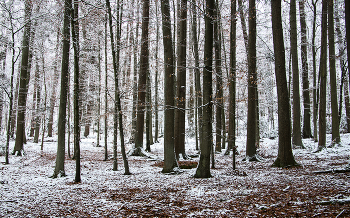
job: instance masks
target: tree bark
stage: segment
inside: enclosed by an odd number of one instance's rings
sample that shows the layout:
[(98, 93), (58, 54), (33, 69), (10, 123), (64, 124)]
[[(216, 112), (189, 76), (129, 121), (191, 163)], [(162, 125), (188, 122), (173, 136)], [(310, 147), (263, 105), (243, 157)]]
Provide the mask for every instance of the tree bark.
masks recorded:
[(81, 177), (80, 156), (80, 125), (79, 102), (79, 97), (80, 93), (79, 86), (79, 76), (80, 78), (79, 71), (79, 52), (80, 48), (79, 41), (79, 23), (78, 18), (79, 6), (79, 2), (76, 0), (74, 0), (74, 7), (72, 15), (73, 15), (72, 26), (72, 36), (74, 52), (74, 96), (73, 100), (74, 110), (74, 150), (76, 164), (75, 181), (77, 183), (81, 182)]
[(70, 22), (71, 16), (72, 0), (65, 0), (64, 12), (63, 35), (63, 44), (62, 59), (61, 76), (60, 99), (59, 109), (58, 126), (58, 135), (57, 150), (56, 163), (54, 173), (52, 177), (55, 178), (59, 176), (65, 176), (64, 162), (65, 160), (65, 139), (66, 117), (67, 95), (67, 88), (69, 73), (69, 61), (70, 39)]
[(138, 83), (138, 90), (137, 111), (136, 132), (135, 143), (135, 147), (138, 151), (134, 155), (139, 155), (140, 150), (143, 146), (144, 124), (145, 116), (145, 107), (146, 101), (145, 103), (146, 91), (146, 82), (147, 72), (149, 69), (149, 44), (148, 40), (149, 24), (149, 0), (143, 0), (143, 6), (142, 29), (141, 49), (140, 62), (140, 67)]
[(248, 48), (248, 104), (247, 127), (247, 133), (246, 154), (246, 158), (250, 161), (256, 161), (256, 143), (257, 145), (256, 136), (257, 127), (256, 129), (257, 121), (256, 105), (257, 83), (256, 60), (256, 9), (255, 0), (249, 0), (249, 25)]
[(167, 174), (176, 170), (178, 166), (176, 161), (174, 149), (174, 111), (173, 107), (175, 106), (174, 101), (174, 81), (173, 77), (175, 72), (173, 62), (174, 64), (174, 58), (172, 38), (171, 27), (170, 9), (169, 0), (161, 0), (162, 23), (163, 35), (164, 57), (164, 88), (165, 86), (164, 95), (165, 106), (164, 117), (164, 164), (162, 172)]
[(299, 75), (298, 52), (297, 42), (297, 38), (296, 5), (296, 0), (291, 0), (290, 5), (290, 33), (291, 53), (292, 57), (293, 91), (293, 123), (292, 140), (292, 144), (294, 148), (304, 148), (302, 141), (301, 134), (301, 117), (300, 113), (301, 109), (300, 106)]
[(179, 9), (179, 13), (178, 26), (179, 26), (177, 46), (178, 50), (177, 67), (177, 83), (176, 87), (177, 87), (176, 91), (177, 107), (175, 111), (174, 141), (176, 157), (179, 161), (181, 153), (182, 158), (187, 159), (187, 156), (185, 150), (185, 132), (186, 96), (186, 46), (187, 42), (186, 38), (187, 32), (187, 0), (181, 0), (181, 4)]
[(335, 52), (334, 31), (333, 0), (328, 0), (328, 29), (329, 51), (329, 60), (330, 76), (331, 96), (331, 100), (332, 122), (332, 144), (334, 143), (339, 144), (340, 142), (339, 121), (339, 116), (337, 94), (337, 76), (335, 62), (336, 57), (335, 56)]
[(202, 130), (203, 138), (200, 147), (201, 149), (200, 158), (196, 172), (194, 176), (196, 178), (207, 178), (211, 177), (210, 168), (210, 155), (213, 141), (212, 128), (212, 105), (213, 107), (212, 98), (212, 81), (213, 47), (213, 28), (214, 18), (213, 18), (215, 7), (215, 0), (206, 0), (205, 32), (204, 53), (204, 58), (203, 81), (203, 123)]
[(108, 15), (106, 12), (105, 19), (105, 39), (104, 37), (105, 43), (105, 47), (104, 51), (105, 55), (105, 92), (104, 96), (105, 104), (104, 123), (104, 161), (107, 161), (108, 159), (108, 96), (107, 98), (108, 92), (108, 66), (107, 47), (107, 43), (108, 45), (107, 38), (107, 34), (108, 30), (107, 26), (108, 22)]
[(27, 85), (29, 66), (29, 55), (30, 39), (31, 23), (32, 1), (26, 0), (25, 3), (25, 19), (24, 17), (26, 23), (24, 29), (23, 39), (22, 44), (22, 54), (21, 67), (20, 80), (18, 100), (17, 115), (17, 127), (15, 145), (13, 153), (17, 153), (18, 157), (22, 155), (24, 139), (25, 123), (25, 116), (27, 96), (28, 89)]
[(299, 1), (300, 18), (301, 38), (301, 49), (302, 71), (302, 80), (303, 96), (304, 114), (303, 131), (303, 135), (302, 133), (303, 138), (312, 138), (311, 125), (311, 112), (310, 108), (311, 106), (310, 101), (309, 82), (308, 77), (309, 71), (308, 62), (307, 55), (308, 57), (307, 50), (307, 44), (308, 46), (307, 37), (307, 28), (306, 21), (305, 6), (304, 1)]
[(290, 108), (289, 94), (287, 86), (285, 63), (285, 54), (283, 32), (282, 26), (281, 11), (281, 0), (272, 0), (271, 3), (272, 25), (275, 62), (275, 72), (277, 88), (278, 102), (278, 113), (279, 135), (279, 139), (278, 154), (277, 158), (273, 164), (273, 166), (278, 167), (285, 167), (298, 165), (297, 164), (294, 159), (292, 151), (291, 141)]
[(320, 63), (319, 67), (320, 81), (320, 94), (319, 98), (320, 100), (319, 105), (320, 103), (319, 110), (319, 138), (318, 147), (317, 151), (321, 151), (326, 145), (326, 106), (327, 90), (326, 92), (327, 86), (327, 0), (322, 0), (322, 10), (321, 33), (321, 46)]
[(313, 67), (313, 114), (314, 137), (314, 141), (317, 142), (318, 140), (317, 120), (318, 116), (318, 95), (317, 93), (319, 89), (317, 85), (316, 60), (316, 46), (315, 42), (316, 36), (316, 29), (317, 9), (317, 4), (318, 0), (312, 0), (313, 10), (313, 17), (312, 46)]

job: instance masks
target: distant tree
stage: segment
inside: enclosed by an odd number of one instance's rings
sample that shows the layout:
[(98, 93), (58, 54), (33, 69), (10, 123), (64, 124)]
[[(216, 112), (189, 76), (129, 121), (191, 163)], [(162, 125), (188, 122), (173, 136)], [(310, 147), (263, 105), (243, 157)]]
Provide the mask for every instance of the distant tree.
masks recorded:
[(173, 77), (175, 72), (173, 63), (174, 63), (173, 43), (172, 40), (171, 26), (170, 9), (169, 0), (161, 0), (162, 23), (163, 35), (164, 57), (164, 100), (165, 104), (164, 119), (164, 164), (162, 172), (164, 173), (168, 173), (176, 171), (178, 165), (176, 161), (174, 147), (174, 111), (173, 107), (175, 106), (174, 101), (174, 81)]
[(185, 118), (186, 110), (185, 112), (186, 102), (186, 69), (187, 71), (186, 64), (187, 32), (187, 0), (181, 0), (181, 4), (178, 11), (179, 11), (178, 28), (179, 26), (177, 46), (178, 50), (177, 67), (177, 73), (176, 98), (177, 108), (175, 111), (174, 141), (175, 147), (175, 153), (178, 160), (181, 154), (182, 158), (186, 159), (188, 158), (185, 151)]
[(290, 34), (291, 52), (292, 60), (293, 82), (293, 124), (292, 139), (292, 143), (295, 148), (304, 148), (302, 141), (301, 134), (301, 117), (300, 110), (301, 112), (300, 105), (300, 96), (299, 85), (300, 87), (299, 78), (298, 50), (297, 43), (297, 33), (296, 10), (296, 0), (290, 0)]
[(329, 59), (330, 77), (331, 99), (332, 121), (332, 144), (334, 143), (339, 144), (340, 142), (339, 121), (338, 109), (337, 90), (337, 76), (335, 62), (336, 58), (335, 53), (334, 27), (333, 4), (333, 0), (328, 0), (328, 25)]
[(306, 20), (305, 5), (304, 0), (300, 1), (299, 2), (300, 18), (301, 40), (301, 49), (302, 71), (302, 77), (303, 99), (304, 112), (303, 125), (303, 129), (302, 134), (303, 138), (310, 138), (312, 137), (311, 126), (311, 105), (310, 100), (309, 81), (308, 77), (309, 77), (308, 57), (307, 48), (308, 44), (307, 37), (307, 27)]
[(285, 67), (285, 54), (283, 32), (282, 26), (281, 7), (281, 0), (272, 0), (271, 3), (272, 25), (273, 37), (274, 52), (275, 62), (275, 72), (277, 88), (278, 102), (278, 113), (279, 135), (279, 140), (278, 155), (272, 166), (277, 167), (282, 167), (293, 166), (297, 165), (294, 159), (292, 151), (291, 141), (290, 108), (289, 94), (287, 86), (286, 72)]
[(326, 92), (327, 86), (327, 5), (328, 1), (326, 0), (322, 0), (322, 10), (321, 33), (321, 46), (320, 63), (319, 67), (320, 81), (319, 112), (319, 138), (317, 151), (321, 151), (326, 145), (326, 106), (327, 90)]
[(201, 152), (199, 161), (197, 169), (194, 177), (199, 178), (207, 178), (211, 177), (210, 168), (210, 155), (213, 141), (212, 128), (212, 105), (213, 107), (212, 98), (212, 80), (213, 58), (213, 26), (214, 20), (215, 0), (206, 0), (205, 23), (205, 31), (204, 54), (204, 58), (203, 81), (203, 123), (202, 130), (203, 138), (200, 147)]
[(59, 109), (58, 126), (58, 135), (57, 150), (56, 163), (54, 173), (52, 177), (55, 178), (59, 176), (65, 176), (64, 162), (65, 160), (65, 140), (66, 118), (67, 94), (67, 88), (69, 74), (69, 70), (70, 36), (70, 29), (72, 2), (72, 0), (65, 0), (64, 12), (63, 33), (63, 44), (62, 59), (61, 76), (60, 99)]
[(29, 0), (25, 0), (25, 22), (26, 22), (24, 30), (22, 45), (22, 54), (20, 80), (19, 90), (18, 103), (17, 127), (15, 145), (14, 149), (13, 154), (17, 153), (18, 157), (22, 155), (24, 139), (25, 123), (25, 115), (26, 109), (27, 95), (28, 89), (27, 91), (28, 70), (30, 69), (29, 64), (29, 56), (30, 38), (31, 24), (32, 2)]

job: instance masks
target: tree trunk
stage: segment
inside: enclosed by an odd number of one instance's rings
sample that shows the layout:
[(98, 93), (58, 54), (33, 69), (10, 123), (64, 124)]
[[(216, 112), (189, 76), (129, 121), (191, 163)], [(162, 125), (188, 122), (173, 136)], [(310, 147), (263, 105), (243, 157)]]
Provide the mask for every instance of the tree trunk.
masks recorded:
[(329, 61), (330, 75), (331, 97), (332, 120), (332, 144), (334, 143), (339, 144), (340, 142), (339, 121), (338, 106), (337, 93), (337, 76), (335, 62), (336, 57), (335, 56), (334, 30), (333, 1), (334, 0), (328, 0), (328, 22), (329, 56)]
[(156, 63), (155, 76), (155, 102), (154, 106), (155, 114), (155, 140), (156, 144), (158, 142), (159, 130), (159, 123), (158, 104), (158, 77), (159, 71), (158, 73), (159, 65), (158, 55), (159, 53), (159, 36), (160, 38), (159, 31), (159, 27), (160, 23), (158, 15), (158, 0), (155, 4), (156, 8), (156, 20), (157, 24), (156, 31), (156, 44), (155, 59)]
[(65, 160), (65, 139), (66, 117), (67, 95), (67, 88), (69, 73), (69, 61), (70, 39), (70, 22), (71, 16), (72, 0), (65, 0), (64, 12), (63, 35), (63, 47), (62, 56), (61, 79), (60, 102), (59, 106), (58, 129), (58, 136), (57, 149), (56, 164), (53, 176), (51, 177), (55, 178), (59, 176), (65, 176), (64, 162)]
[(31, 25), (31, 21), (32, 1), (26, 0), (25, 3), (25, 18), (26, 23), (24, 29), (23, 39), (22, 44), (22, 54), (21, 67), (20, 80), (18, 100), (17, 117), (17, 125), (16, 138), (15, 145), (13, 153), (17, 153), (18, 156), (21, 156), (23, 149), (25, 125), (25, 113), (26, 109), (27, 91), (27, 83), (29, 67), (29, 49)]
[(231, 0), (231, 18), (230, 41), (230, 74), (229, 81), (230, 79), (229, 88), (230, 93), (229, 112), (229, 125), (228, 140), (229, 138), (227, 150), (228, 148), (228, 151), (231, 147), (233, 150), (233, 169), (236, 169), (236, 165), (235, 154), (236, 147), (235, 143), (236, 139), (236, 130), (235, 132), (236, 124), (236, 116), (235, 118), (236, 112), (236, 24), (237, 20), (236, 9), (236, 0)]
[(165, 104), (164, 119), (164, 164), (162, 172), (167, 173), (173, 172), (178, 167), (175, 156), (174, 147), (174, 111), (173, 107), (175, 106), (174, 101), (174, 81), (173, 77), (175, 72), (173, 62), (174, 64), (174, 57), (172, 40), (170, 11), (169, 0), (161, 0), (162, 23), (163, 35), (164, 57), (164, 88), (164, 100)]
[[(124, 171), (125, 169), (124, 175), (129, 175), (130, 173), (127, 159), (125, 149), (124, 141), (123, 122), (123, 115), (121, 110), (120, 93), (118, 85), (119, 81), (119, 76), (118, 72), (119, 66), (119, 52), (116, 54), (114, 42), (113, 28), (112, 21), (112, 16), (110, 4), (109, 0), (106, 0), (106, 2), (109, 18), (110, 33), (112, 52), (113, 64), (115, 83), (115, 116), (118, 118), (121, 147), (122, 156), (124, 164)], [(119, 48), (120, 44), (121, 22), (121, 15), (119, 15), (119, 10), (123, 11), (121, 10), (118, 5), (117, 14), (118, 12), (117, 27), (117, 47)], [(116, 164), (116, 137), (115, 135), (114, 161), (114, 165), (113, 170), (117, 170), (117, 168), (115, 168)], [(116, 117), (115, 119), (115, 124), (114, 128), (117, 128), (116, 123)], [(119, 6), (119, 2), (118, 0), (118, 4)]]
[[(350, 56), (350, 40), (349, 42), (350, 34), (350, 2), (347, 0), (345, 0), (345, 16), (346, 30), (346, 34), (347, 50), (348, 64), (348, 68), (349, 70)], [(349, 76), (350, 79), (350, 75), (350, 72), (349, 75)], [(350, 82), (349, 78), (349, 80), (349, 84)]]
[(282, 26), (281, 11), (281, 0), (271, 0), (272, 26), (275, 61), (275, 72), (277, 88), (278, 102), (278, 113), (279, 135), (279, 143), (278, 154), (277, 158), (273, 164), (273, 166), (278, 167), (294, 166), (298, 164), (295, 161), (293, 156), (291, 142), (290, 107), (289, 94), (287, 86), (285, 63), (285, 54), (283, 32)]
[[(202, 123), (202, 95), (200, 78), (199, 57), (198, 46), (197, 25), (197, 12), (196, 1), (192, 0), (192, 9), (193, 15), (192, 32), (193, 48), (195, 63), (195, 70), (194, 68), (195, 74), (195, 83), (196, 103), (196, 108), (197, 116), (196, 115), (197, 122), (196, 120), (197, 129), (199, 137), (199, 144), (201, 144), (202, 140), (202, 127), (201, 129)], [(196, 137), (196, 148), (198, 151), (198, 140)]]
[(308, 46), (307, 38), (307, 31), (306, 18), (304, 1), (299, 1), (300, 18), (301, 38), (301, 49), (302, 71), (302, 78), (303, 98), (304, 112), (303, 133), (303, 138), (312, 138), (311, 125), (310, 95), (309, 88), (309, 79), (308, 81), (309, 71), (308, 62), (307, 55), (308, 57), (307, 50), (307, 44)]
[(179, 17), (178, 21), (179, 31), (177, 44), (178, 52), (177, 57), (178, 55), (177, 62), (177, 91), (176, 95), (177, 103), (177, 108), (175, 112), (174, 141), (176, 157), (179, 161), (181, 153), (182, 158), (187, 159), (187, 156), (185, 150), (185, 115), (186, 109), (185, 111), (186, 105), (186, 46), (187, 42), (186, 38), (187, 30), (187, 0), (181, 0), (181, 4), (179, 10)]
[(319, 67), (320, 81), (320, 97), (319, 95), (320, 100), (319, 105), (320, 103), (319, 110), (319, 138), (318, 147), (317, 151), (321, 151), (326, 145), (326, 107), (327, 90), (326, 92), (327, 86), (327, 0), (322, 0), (322, 13), (321, 36), (321, 46), (320, 63)]
[(312, 0), (313, 10), (313, 22), (312, 41), (312, 47), (313, 67), (313, 115), (314, 137), (314, 141), (317, 142), (318, 140), (317, 120), (318, 116), (318, 97), (317, 93), (319, 89), (317, 85), (317, 81), (316, 64), (316, 46), (315, 42), (316, 34), (316, 29), (317, 7), (317, 0), (316, 1)]
[(132, 155), (140, 155), (140, 150), (143, 146), (144, 125), (145, 115), (144, 117), (145, 112), (146, 82), (147, 72), (149, 69), (149, 44), (148, 40), (149, 24), (149, 0), (144, 0), (143, 7), (142, 30), (141, 48), (140, 63), (140, 67), (138, 83), (138, 89), (137, 112), (136, 132), (135, 143), (135, 147), (137, 151)]
[[(36, 108), (35, 125), (34, 137), (33, 141), (34, 143), (38, 143), (39, 138), (40, 122), (41, 110), (38, 108), (40, 108), (41, 94), (41, 87), (39, 84), (36, 91)], [(39, 61), (37, 57), (36, 70), (36, 79), (38, 84), (40, 78), (40, 76), (39, 78), (40, 72), (38, 62)]]
[(79, 4), (77, 0), (74, 0), (74, 5), (72, 25), (72, 36), (74, 52), (74, 96), (73, 100), (74, 110), (74, 150), (75, 158), (76, 162), (75, 183), (77, 183), (81, 182), (81, 177), (80, 156), (80, 125), (79, 102), (79, 97), (80, 93), (79, 86), (79, 52), (80, 48), (79, 41), (79, 25), (78, 16), (79, 8)]
[(215, 50), (215, 58), (216, 80), (216, 95), (215, 93), (216, 99), (216, 142), (215, 151), (221, 152), (221, 147), (222, 147), (221, 143), (222, 133), (222, 119), (223, 97), (223, 87), (222, 80), (221, 47), (221, 36), (220, 32), (221, 32), (220, 26), (220, 22), (221, 18), (219, 4), (220, 3), (216, 2), (216, 15), (214, 25), (214, 36), (215, 40), (214, 44)]
[(104, 96), (105, 104), (104, 123), (104, 138), (105, 142), (104, 147), (104, 161), (107, 161), (108, 159), (108, 95), (108, 66), (107, 43), (108, 45), (107, 38), (107, 31), (108, 33), (107, 25), (108, 21), (107, 17), (108, 15), (106, 12), (105, 19), (106, 19), (105, 24), (105, 47), (104, 51), (105, 55), (105, 92)]
[(194, 176), (197, 178), (207, 178), (211, 177), (210, 168), (210, 154), (212, 146), (213, 141), (212, 128), (212, 105), (213, 107), (212, 98), (212, 81), (213, 47), (213, 29), (215, 4), (215, 0), (206, 0), (205, 32), (204, 53), (203, 85), (203, 123), (202, 130), (203, 138), (200, 147), (201, 149), (200, 158), (196, 172)]
[(257, 115), (256, 110), (257, 107), (256, 102), (257, 77), (256, 68), (256, 9), (255, 0), (249, 0), (249, 19), (248, 54), (248, 105), (247, 128), (247, 136), (246, 153), (246, 157), (249, 161), (253, 161), (257, 160), (256, 157), (256, 143), (257, 145), (256, 136)]
[(302, 141), (301, 134), (301, 117), (300, 113), (301, 109), (300, 106), (299, 75), (298, 52), (297, 42), (297, 38), (296, 5), (296, 0), (291, 0), (290, 5), (290, 33), (291, 53), (292, 57), (293, 91), (293, 123), (292, 140), (292, 144), (294, 148), (304, 148)]

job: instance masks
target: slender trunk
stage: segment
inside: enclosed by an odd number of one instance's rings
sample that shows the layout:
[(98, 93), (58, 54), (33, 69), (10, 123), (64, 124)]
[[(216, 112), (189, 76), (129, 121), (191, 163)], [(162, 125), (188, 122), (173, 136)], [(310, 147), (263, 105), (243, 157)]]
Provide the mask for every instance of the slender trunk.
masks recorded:
[[(41, 92), (41, 87), (39, 84), (36, 91), (37, 91), (36, 98), (37, 96), (36, 103), (36, 111), (37, 111), (35, 119), (35, 129), (33, 142), (36, 143), (38, 143), (39, 138), (40, 122), (40, 110)], [(40, 78), (39, 77), (40, 72), (39, 71), (38, 59), (37, 58), (36, 69), (36, 75), (37, 83), (38, 83)]]
[(317, 82), (316, 63), (316, 46), (315, 42), (316, 36), (316, 28), (317, 8), (317, 1), (319, 0), (312, 0), (313, 10), (313, 20), (312, 39), (312, 47), (313, 67), (313, 120), (314, 132), (313, 137), (314, 135), (314, 141), (317, 142), (318, 140), (317, 120), (318, 116), (318, 97), (317, 93), (319, 89), (318, 85), (317, 87)]
[(159, 62), (158, 58), (159, 48), (159, 36), (160, 38), (159, 31), (159, 27), (160, 23), (158, 15), (158, 0), (155, 4), (156, 8), (156, 20), (157, 24), (156, 31), (156, 44), (155, 59), (156, 63), (155, 76), (155, 102), (154, 106), (155, 114), (155, 140), (156, 144), (158, 142), (159, 128), (159, 123), (158, 104), (158, 76)]
[(174, 149), (174, 111), (173, 107), (175, 106), (174, 101), (174, 81), (173, 76), (175, 72), (174, 65), (173, 66), (174, 61), (173, 44), (172, 40), (171, 27), (170, 9), (169, 0), (161, 0), (162, 23), (163, 35), (164, 57), (164, 88), (164, 99), (165, 105), (164, 110), (164, 164), (162, 172), (165, 173), (173, 172), (178, 166), (176, 161)]
[(301, 38), (301, 49), (302, 71), (302, 78), (303, 98), (304, 114), (303, 131), (303, 135), (302, 133), (303, 138), (312, 138), (311, 125), (311, 113), (310, 106), (311, 108), (310, 99), (309, 82), (308, 78), (309, 74), (307, 47), (308, 44), (307, 39), (307, 29), (306, 18), (304, 1), (299, 1), (300, 18)]
[(21, 67), (20, 80), (18, 100), (17, 117), (17, 125), (16, 138), (15, 145), (13, 153), (17, 153), (18, 156), (20, 156), (23, 150), (24, 137), (25, 127), (25, 114), (26, 108), (27, 92), (28, 88), (27, 85), (29, 66), (29, 55), (30, 39), (31, 21), (32, 1), (26, 0), (25, 5), (25, 18), (26, 24), (24, 30), (22, 45), (22, 54)]
[(178, 160), (181, 154), (183, 159), (187, 159), (187, 156), (185, 152), (185, 115), (186, 109), (185, 111), (186, 103), (186, 46), (187, 42), (186, 38), (187, 28), (187, 0), (181, 0), (181, 4), (179, 8), (179, 15), (178, 24), (179, 28), (178, 35), (178, 40), (177, 44), (178, 48), (177, 69), (177, 88), (176, 90), (177, 108), (175, 111), (174, 141), (175, 147), (175, 153)]
[(326, 109), (327, 101), (326, 103), (327, 94), (327, 90), (326, 92), (327, 86), (327, 0), (322, 0), (322, 11), (321, 34), (321, 50), (319, 70), (320, 78), (320, 94), (319, 99), (320, 97), (319, 120), (319, 140), (318, 147), (317, 151), (321, 151), (326, 145)]
[(69, 73), (69, 61), (70, 39), (70, 22), (71, 16), (72, 0), (65, 0), (64, 20), (63, 27), (63, 47), (62, 56), (61, 79), (61, 83), (59, 111), (58, 124), (58, 136), (57, 149), (56, 164), (53, 176), (51, 177), (55, 178), (59, 176), (65, 176), (64, 162), (65, 160), (65, 141), (66, 119), (67, 93), (68, 86), (67, 88)]
[(203, 138), (200, 146), (201, 150), (199, 163), (194, 177), (199, 178), (207, 178), (211, 177), (210, 168), (210, 157), (211, 149), (213, 145), (212, 124), (212, 105), (213, 107), (212, 98), (212, 81), (213, 47), (213, 28), (214, 18), (213, 18), (215, 7), (215, 0), (206, 0), (205, 32), (204, 53), (203, 85), (203, 123), (202, 128)]
[(107, 34), (108, 28), (107, 30), (108, 17), (107, 19), (108, 14), (106, 12), (105, 23), (105, 51), (104, 49), (105, 57), (105, 92), (104, 96), (105, 104), (104, 123), (104, 138), (105, 142), (104, 149), (104, 161), (107, 161), (108, 159), (108, 95), (108, 66), (107, 47)]
[(300, 113), (301, 109), (300, 105), (299, 76), (298, 50), (297, 43), (297, 33), (296, 10), (296, 0), (291, 0), (290, 5), (290, 39), (291, 47), (292, 63), (293, 85), (293, 123), (292, 140), (292, 144), (294, 148), (304, 148), (302, 141), (301, 134), (301, 115)]

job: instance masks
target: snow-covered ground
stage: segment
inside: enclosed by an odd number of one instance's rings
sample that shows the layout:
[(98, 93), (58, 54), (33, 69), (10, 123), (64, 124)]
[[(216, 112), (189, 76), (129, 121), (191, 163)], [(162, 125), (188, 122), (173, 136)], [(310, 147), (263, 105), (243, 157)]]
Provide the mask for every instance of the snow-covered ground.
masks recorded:
[[(44, 152), (40, 152), (40, 144), (32, 143), (30, 139), (25, 146), (25, 155), (21, 157), (10, 156), (10, 165), (0, 164), (0, 217), (138, 217), (142, 216), (173, 217), (202, 217), (206, 216), (217, 217), (277, 217), (316, 216), (333, 217), (340, 214), (343, 218), (350, 215), (350, 210), (347, 204), (337, 203), (323, 206), (320, 202), (336, 199), (347, 199), (350, 195), (350, 174), (346, 173), (332, 174), (313, 174), (314, 171), (333, 169), (344, 169), (349, 162), (350, 146), (350, 134), (343, 134), (341, 138), (341, 144), (324, 150), (318, 153), (313, 153), (318, 145), (311, 140), (303, 140), (306, 149), (297, 149), (293, 151), (296, 161), (302, 166), (297, 168), (283, 169), (270, 167), (277, 156), (278, 140), (263, 139), (258, 150), (259, 155), (264, 159), (260, 162), (248, 162), (242, 161), (245, 153), (245, 137), (238, 137), (237, 144), (239, 153), (237, 157), (237, 171), (232, 171), (232, 155), (226, 157), (223, 152), (215, 155), (215, 169), (211, 169), (212, 178), (206, 179), (197, 179), (193, 178), (196, 169), (184, 169), (182, 173), (177, 175), (166, 175), (161, 173), (162, 168), (157, 165), (163, 158), (163, 145), (162, 141), (151, 146), (151, 154), (158, 158), (128, 157), (130, 168), (132, 175), (127, 176), (123, 175), (123, 164), (120, 153), (118, 155), (119, 171), (112, 171), (112, 160), (103, 161), (104, 153), (104, 147), (95, 147), (96, 137), (82, 139), (81, 146), (81, 156), (82, 182), (78, 184), (73, 183), (75, 174), (75, 160), (66, 159), (65, 168), (67, 176), (55, 179), (49, 178), (53, 173), (55, 165), (57, 138), (45, 138)], [(194, 139), (186, 139), (186, 148), (187, 154), (197, 154)], [(13, 149), (14, 141), (11, 141), (9, 148)], [(131, 149), (131, 145), (127, 143), (127, 150)], [(111, 155), (113, 150), (109, 149), (109, 155)], [(327, 138), (330, 145), (330, 134)], [(192, 161), (198, 161), (197, 157)], [(113, 147), (108, 143), (109, 148)]]

